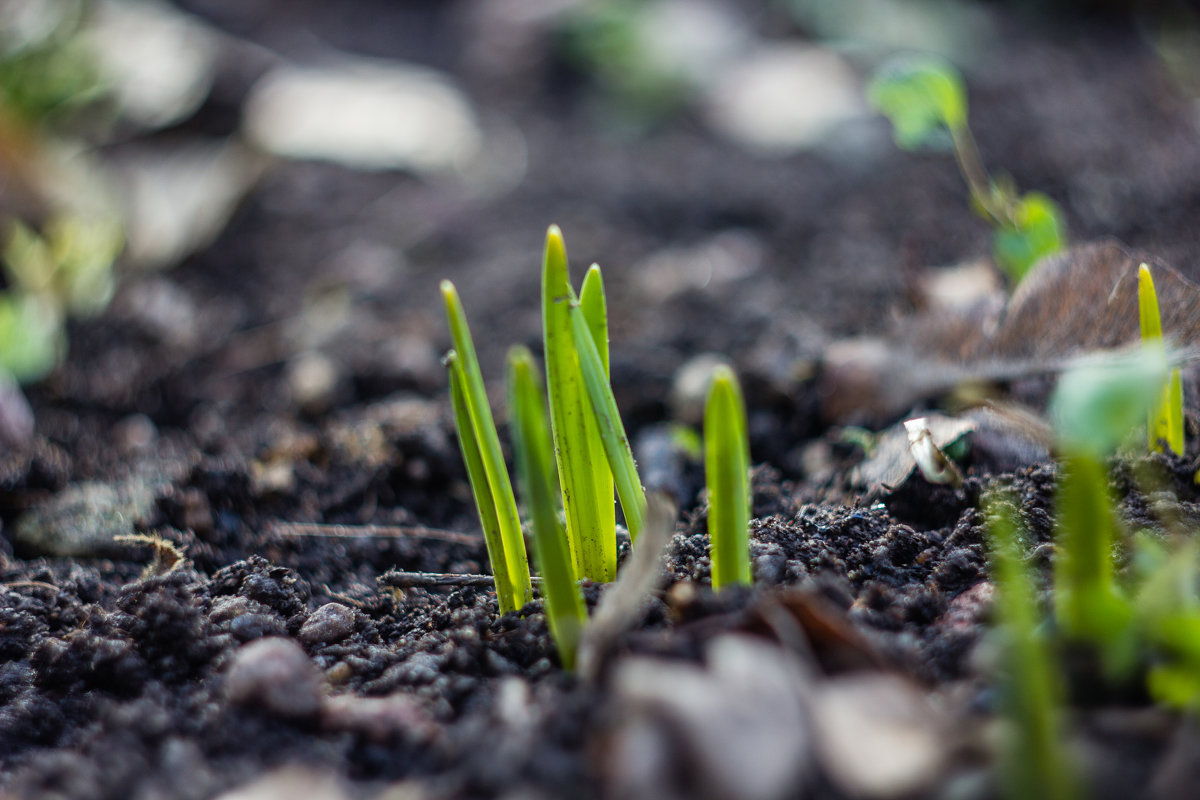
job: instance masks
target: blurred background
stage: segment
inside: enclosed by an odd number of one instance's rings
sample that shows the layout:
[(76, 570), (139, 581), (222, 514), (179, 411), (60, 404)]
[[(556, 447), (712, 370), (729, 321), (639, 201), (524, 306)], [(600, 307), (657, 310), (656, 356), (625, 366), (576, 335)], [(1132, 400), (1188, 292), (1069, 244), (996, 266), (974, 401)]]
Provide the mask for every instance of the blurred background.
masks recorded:
[[(830, 342), (849, 334), (881, 331), (892, 314), (912, 305), (915, 272), (987, 259), (989, 230), (973, 213), (949, 152), (902, 153), (864, 98), (866, 75), (902, 51), (941, 54), (966, 74), (972, 124), (985, 163), (1063, 206), (1072, 243), (1114, 236), (1195, 275), (1200, 246), (1200, 40), (1189, 4), (982, 2), (946, 0), (605, 0), (511, 0), (284, 2), (265, 0), (3, 0), (0, 4), (0, 212), (4, 281), (0, 296), (0, 430), (11, 451), (54, 445), (41, 469), (77, 478), (110, 471), (145, 449), (255, 458), (292, 433), (398, 393), (437, 399), (446, 391), (439, 357), (447, 342), (435, 289), (440, 278), (457, 281), (490, 378), (496, 378), (509, 343), (537, 344), (540, 244), (547, 224), (562, 226), (576, 273), (598, 260), (609, 282), (615, 388), (634, 425), (688, 413), (670, 405), (681, 367), (700, 354), (719, 351), (747, 375), (756, 412), (800, 438), (821, 429), (798, 392)], [(790, 445), (765, 442), (760, 449), (786, 467)]]

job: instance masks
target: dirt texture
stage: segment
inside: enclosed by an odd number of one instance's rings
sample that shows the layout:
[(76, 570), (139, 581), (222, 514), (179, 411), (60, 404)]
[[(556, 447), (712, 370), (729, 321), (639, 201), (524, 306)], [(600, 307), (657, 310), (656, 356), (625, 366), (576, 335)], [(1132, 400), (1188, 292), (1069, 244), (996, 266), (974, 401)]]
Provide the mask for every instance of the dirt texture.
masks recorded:
[[(637, 136), (603, 125), (592, 111), (593, 79), (551, 47), (548, 33), (497, 25), (483, 2), (278, 3), (189, 0), (184, 6), (240, 42), (197, 115), (158, 136), (232, 136), (249, 86), (276, 59), (304, 60), (329, 49), (429, 65), (459, 81), (485, 123), (520, 130), (527, 162), (519, 183), (491, 195), (456, 180), (275, 160), (215, 242), (171, 271), (126, 275), (104, 316), (72, 325), (67, 363), (28, 392), (37, 421), (35, 441), (0, 456), (0, 793), (31, 798), (277, 797), (298, 786), (311, 797), (994, 797), (995, 645), (988, 635), (993, 597), (978, 499), (997, 482), (1016, 488), (1034, 564), (1050, 566), (1055, 466), (1051, 460), (965, 461), (966, 482), (957, 490), (910, 479), (902, 487), (869, 493), (850, 478), (863, 455), (826, 413), (820, 380), (825, 347), (844, 337), (885, 333), (894, 317), (915, 313), (917, 276), (927, 267), (972, 261), (989, 253), (989, 230), (969, 209), (952, 157), (896, 151), (884, 120), (864, 115), (839, 142), (770, 159), (724, 142), (689, 108)], [(497, 406), (508, 345), (540, 346), (538, 287), (541, 237), (550, 222), (563, 228), (576, 277), (593, 259), (603, 265), (611, 319), (612, 384), (649, 483), (669, 491), (681, 510), (661, 586), (590, 677), (562, 671), (539, 602), (502, 617), (486, 586), (392, 587), (378, 581), (388, 570), (471, 575), (490, 571), (454, 434), (441, 355), (448, 343), (436, 285), (448, 277), (460, 290)], [(1039, 16), (1006, 4), (986, 6), (993, 34), (967, 70), (972, 124), (985, 161), (1061, 202), (1073, 243), (1112, 238), (1200, 279), (1200, 143), (1195, 100), (1175, 81), (1143, 31), (1119, 10), (1099, 20)], [(702, 467), (671, 447), (667, 422), (697, 423), (680, 371), (702, 353), (721, 353), (742, 376), (754, 458), (753, 588), (712, 594)], [(1145, 694), (1079, 685), (1072, 726), (1095, 797), (1189, 797), (1188, 765), (1200, 750), (1193, 722), (1149, 707)], [(851, 781), (822, 708), (854, 681), (920, 710), (894, 742), (923, 741), (889, 789)], [(1129, 520), (1149, 524), (1166, 503), (1186, 522), (1200, 522), (1194, 435), (1185, 457), (1148, 459), (1164, 477), (1157, 495), (1145, 496), (1119, 464), (1113, 482)], [(768, 739), (795, 750), (745, 775), (714, 757), (702, 730), (758, 731), (741, 713), (782, 727)], [(645, 699), (631, 675), (666, 668), (740, 701), (682, 712), (673, 698)], [(786, 726), (785, 703), (761, 699), (737, 658), (796, 677), (805, 727)], [(701, 280), (663, 268), (652, 256), (705, 247), (732, 254), (738, 269)], [(767, 38), (816, 39), (779, 6), (744, 3), (731, 10)], [(62, 542), (74, 527), (97, 527), (106, 516), (155, 540)], [(1010, 387), (1020, 398), (1044, 398), (1049, 382), (1040, 376)], [(585, 586), (592, 607), (607, 587)]]

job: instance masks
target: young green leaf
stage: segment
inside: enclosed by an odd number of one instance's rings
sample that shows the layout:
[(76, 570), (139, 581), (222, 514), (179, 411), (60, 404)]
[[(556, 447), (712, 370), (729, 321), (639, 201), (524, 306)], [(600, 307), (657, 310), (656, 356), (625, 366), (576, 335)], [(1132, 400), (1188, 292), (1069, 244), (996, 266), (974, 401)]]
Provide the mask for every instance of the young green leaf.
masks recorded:
[(1167, 376), (1167, 363), (1165, 351), (1161, 343), (1146, 342), (1138, 353), (1128, 356), (1086, 363), (1067, 371), (1060, 379), (1050, 404), (1050, 412), (1064, 450), (1089, 453), (1098, 458), (1106, 457), (1135, 430), (1140, 426), (1152, 404), (1156, 401)]
[[(595, 580), (612, 581), (616, 575), (615, 503), (613, 475), (606, 459), (598, 421), (594, 414), (585, 413), (589, 459), (597, 504), (598, 528), (606, 534), (600, 540), (600, 546), (593, 554), (597, 564), (589, 566), (585, 576)], [(579, 295), (579, 304), (608, 379), (610, 368), (606, 298), (600, 267), (594, 263), (586, 273)], [(590, 410), (590, 404), (585, 399), (584, 408)]]
[[(1166, 442), (1168, 448), (1175, 453), (1182, 455), (1184, 451), (1183, 406), (1182, 384), (1179, 368), (1172, 368), (1156, 402), (1152, 404), (1148, 413), (1148, 444), (1151, 451), (1162, 452), (1161, 442)], [(1148, 265), (1143, 263), (1139, 268), (1138, 283), (1139, 315), (1141, 338), (1144, 343), (1161, 343), (1163, 339), (1160, 313), (1153, 278)]]
[(1067, 637), (1090, 642), (1101, 648), (1111, 668), (1116, 669), (1117, 650), (1131, 620), (1132, 610), (1116, 585), (1112, 560), (1112, 546), (1117, 539), (1118, 526), (1109, 492), (1104, 463), (1094, 454), (1083, 452), (1068, 452), (1063, 461), (1055, 499), (1057, 520), (1056, 533), (1057, 555), (1054, 563), (1056, 616), (1060, 626)]
[(953, 131), (965, 128), (967, 121), (967, 97), (961, 76), (951, 65), (937, 58), (925, 56), (904, 58), (886, 65), (875, 74), (867, 89), (868, 102), (891, 120), (897, 145), (902, 149), (911, 150), (927, 144), (940, 131)]
[(521, 494), (531, 518), (536, 561), (543, 579), (542, 590), (548, 623), (564, 668), (573, 669), (580, 636), (586, 620), (583, 598), (575, 581), (575, 574), (565, 535), (558, 521), (557, 510), (558, 487), (544, 396), (533, 366), (532, 356), (526, 347), (511, 348), (508, 359), (508, 383), (510, 414)]
[(583, 385), (571, 320), (571, 307), (576, 299), (569, 280), (567, 256), (561, 233), (557, 226), (551, 226), (546, 235), (542, 279), (544, 352), (555, 455), (562, 482), (562, 495), (570, 550), (579, 576), (607, 582), (615, 576), (615, 527), (604, 528), (605, 520), (615, 514), (602, 515), (601, 507), (613, 505), (611, 488), (606, 497), (601, 496), (593, 471), (593, 449), (599, 452), (602, 448), (594, 421), (589, 425), (590, 414)]
[(1014, 800), (1039, 796), (1051, 800), (1068, 800), (1079, 796), (1079, 787), (1068, 754), (1063, 747), (1058, 709), (1060, 692), (1055, 679), (1056, 671), (1046, 644), (1039, 635), (1039, 615), (1035, 598), (1034, 582), (1023, 558), (1015, 511), (1009, 502), (993, 496), (987, 499), (985, 507), (993, 580), (997, 589), (996, 614), (1004, 641), (1005, 673), (1002, 685), (1002, 698), (1011, 726), (1003, 740), (1002, 780), (1005, 796)]
[(457, 358), (461, 363), (460, 387), (467, 415), (470, 421), (489, 489), (495, 504), (499, 534), (509, 586), (497, 586), (501, 614), (517, 609), (531, 599), (532, 591), (526, 551), (514, 495), (507, 471), (465, 313), (453, 284), (442, 280), (441, 289)]
[(744, 401), (735, 375), (729, 367), (720, 364), (713, 372), (704, 414), (705, 469), (709, 495), (708, 527), (711, 543), (712, 585), (717, 590), (732, 584), (752, 584), (748, 536), (750, 516), (749, 455)]
[(450, 350), (443, 360), (448, 372), (452, 406), (459, 445), (467, 470), (469, 482), (478, 512), (502, 612), (514, 610), (516, 606), (501, 533), (497, 500), (488, 481), (464, 388), (466, 380), (461, 361), (456, 351)]
[(997, 263), (1009, 277), (1013, 285), (1017, 284), (1040, 259), (1061, 251), (1067, 247), (1061, 211), (1050, 198), (1040, 192), (1030, 192), (1021, 196), (1012, 206), (993, 235), (993, 253)]
[(607, 373), (585, 316), (579, 306), (571, 308), (571, 320), (583, 378), (591, 408), (599, 424), (599, 431), (608, 463), (612, 471), (617, 493), (631, 537), (635, 542), (641, 530), (645, 515), (646, 499), (627, 436), (607, 377)]

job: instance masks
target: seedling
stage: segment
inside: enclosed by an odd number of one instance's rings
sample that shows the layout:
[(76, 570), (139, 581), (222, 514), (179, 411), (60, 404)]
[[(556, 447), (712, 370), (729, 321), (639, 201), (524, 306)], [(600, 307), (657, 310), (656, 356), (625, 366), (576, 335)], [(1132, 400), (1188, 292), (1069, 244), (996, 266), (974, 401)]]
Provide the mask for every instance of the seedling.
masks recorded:
[(985, 501), (993, 579), (997, 588), (996, 615), (1004, 645), (1004, 676), (1002, 698), (1012, 725), (1004, 737), (1001, 774), (1006, 796), (1010, 798), (1044, 797), (1050, 800), (1067, 800), (1079, 795), (1077, 782), (1061, 740), (1060, 691), (1055, 678), (1057, 672), (1046, 642), (1039, 632), (1041, 627), (1033, 581), (1022, 555), (1021, 539), (1011, 500), (993, 495)]
[(748, 585), (752, 583), (748, 536), (750, 518), (749, 453), (745, 406), (735, 374), (729, 367), (721, 365), (714, 370), (706, 403), (704, 422), (705, 469), (709, 498), (708, 527), (711, 545), (712, 581), (714, 590), (737, 584)]
[[(531, 518), (538, 566), (543, 573), (548, 619), (565, 667), (573, 662), (583, 618), (582, 601), (574, 584), (579, 577), (610, 581), (616, 572), (615, 486), (631, 536), (635, 541), (644, 524), (647, 502), (608, 380), (607, 324), (602, 279), (598, 267), (591, 268), (577, 298), (570, 286), (563, 238), (556, 226), (548, 230), (543, 268), (543, 310), (550, 416), (545, 416), (541, 389), (532, 373), (532, 358), (526, 349), (515, 349), (509, 356), (509, 400), (523, 498)], [(531, 581), (519, 516), (466, 318), (454, 286), (445, 280), (441, 287), (454, 345), (446, 358), (458, 438), (483, 529), (502, 613), (517, 609), (531, 598)], [(567, 530), (558, 523), (556, 494), (560, 487)]]
[(967, 184), (973, 208), (993, 226), (993, 256), (1015, 286), (1039, 259), (1064, 250), (1066, 243), (1062, 215), (1057, 205), (1044, 194), (1031, 192), (1019, 195), (1010, 178), (992, 178), (984, 166), (968, 124), (968, 107), (965, 86), (959, 73), (948, 63), (933, 57), (909, 57), (889, 63), (876, 72), (868, 88), (868, 100), (892, 122), (896, 144), (907, 151), (926, 146), (947, 134), (961, 172)]
[[(1169, 370), (1167, 382), (1162, 386), (1158, 400), (1151, 405), (1148, 415), (1148, 446), (1151, 451), (1163, 452), (1164, 446), (1177, 455), (1184, 454), (1183, 395), (1180, 367), (1174, 367)], [(1143, 343), (1162, 343), (1163, 336), (1157, 296), (1152, 275), (1148, 265), (1143, 263), (1139, 268), (1138, 287), (1140, 329)]]
[(536, 563), (543, 578), (541, 591), (544, 595), (547, 620), (564, 668), (573, 669), (581, 631), (586, 621), (583, 599), (578, 587), (566, 537), (558, 519), (557, 506), (558, 485), (544, 394), (534, 369), (532, 356), (526, 347), (513, 347), (508, 356), (508, 384), (510, 415), (521, 495), (531, 519)]
[(458, 436), (495, 578), (500, 613), (517, 610), (531, 599), (532, 591), (527, 556), (515, 499), (505, 464), (465, 313), (453, 284), (443, 280), (441, 288), (455, 348), (446, 357)]
[(616, 576), (615, 512), (613, 478), (605, 458), (603, 444), (595, 415), (589, 413), (589, 402), (583, 381), (571, 318), (571, 308), (577, 301), (600, 359), (606, 383), (608, 376), (607, 322), (603, 284), (598, 266), (588, 270), (578, 302), (570, 285), (566, 253), (560, 231), (553, 226), (547, 235), (543, 265), (542, 288), (544, 349), (551, 419), (566, 522), (567, 536), (577, 575), (606, 583)]

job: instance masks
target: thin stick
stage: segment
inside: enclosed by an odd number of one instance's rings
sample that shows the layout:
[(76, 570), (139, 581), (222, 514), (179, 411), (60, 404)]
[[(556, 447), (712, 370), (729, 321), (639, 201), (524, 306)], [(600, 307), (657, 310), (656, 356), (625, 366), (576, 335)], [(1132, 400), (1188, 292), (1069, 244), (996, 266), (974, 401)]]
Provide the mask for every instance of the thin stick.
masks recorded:
[(421, 538), (459, 544), (478, 545), (483, 540), (479, 537), (458, 532), (419, 526), (407, 526), (355, 525), (287, 522), (276, 522), (269, 525), (269, 532), (284, 536), (355, 538), (361, 537), (384, 538)]
[[(378, 583), (400, 589), (417, 588), (494, 587), (494, 579), (492, 575), (418, 572), (409, 572), (390, 570), (377, 578)], [(542, 582), (540, 577), (533, 577), (531, 582), (538, 587)]]

